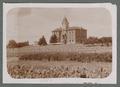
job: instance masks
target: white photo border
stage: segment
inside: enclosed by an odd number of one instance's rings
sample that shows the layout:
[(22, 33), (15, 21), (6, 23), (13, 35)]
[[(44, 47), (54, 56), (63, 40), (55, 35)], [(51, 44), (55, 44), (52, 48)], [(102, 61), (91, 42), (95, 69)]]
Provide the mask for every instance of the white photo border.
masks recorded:
[[(117, 9), (116, 5), (114, 5), (110, 3), (79, 3), (81, 4), (73, 3), (75, 4), (67, 3), (3, 3), (3, 83), (8, 84), (17, 84), (15, 83), (20, 84), (82, 84), (86, 83), (99, 84), (117, 84)], [(112, 71), (110, 75), (106, 78), (101, 79), (99, 78), (92, 79), (90, 78), (46, 78), (42, 79), (44, 78), (34, 79), (15, 79), (11, 77), (10, 76), (7, 71), (7, 65), (6, 48), (6, 17), (8, 16), (6, 16), (8, 12), (9, 11), (14, 8), (18, 8), (20, 7), (29, 7), (36, 8), (34, 7), (55, 8), (71, 8), (69, 7), (76, 8), (88, 8), (86, 7), (93, 8), (98, 8), (103, 7), (107, 9), (111, 14), (112, 20)]]

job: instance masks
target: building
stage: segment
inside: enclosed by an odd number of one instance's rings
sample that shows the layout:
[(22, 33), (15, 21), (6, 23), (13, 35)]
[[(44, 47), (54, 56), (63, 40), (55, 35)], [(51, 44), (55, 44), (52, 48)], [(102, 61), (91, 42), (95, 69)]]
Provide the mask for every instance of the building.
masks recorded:
[(66, 17), (64, 17), (62, 23), (62, 27), (56, 29), (52, 31), (52, 34), (55, 34), (57, 37), (57, 41), (58, 43), (71, 44), (80, 43), (84, 43), (87, 38), (87, 30), (82, 28), (83, 27), (79, 27), (73, 26), (71, 27), (70, 28), (69, 23)]

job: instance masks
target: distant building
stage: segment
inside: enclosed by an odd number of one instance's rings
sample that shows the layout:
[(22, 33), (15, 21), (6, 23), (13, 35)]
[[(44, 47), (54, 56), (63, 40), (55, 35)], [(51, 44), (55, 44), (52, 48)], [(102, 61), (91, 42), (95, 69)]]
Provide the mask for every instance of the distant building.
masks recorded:
[(82, 28), (83, 27), (79, 27), (73, 26), (74, 27), (69, 27), (69, 23), (66, 17), (64, 17), (62, 23), (62, 27), (56, 29), (52, 31), (52, 34), (55, 34), (57, 37), (57, 41), (58, 43), (71, 44), (80, 43), (84, 43), (87, 38), (87, 30)]

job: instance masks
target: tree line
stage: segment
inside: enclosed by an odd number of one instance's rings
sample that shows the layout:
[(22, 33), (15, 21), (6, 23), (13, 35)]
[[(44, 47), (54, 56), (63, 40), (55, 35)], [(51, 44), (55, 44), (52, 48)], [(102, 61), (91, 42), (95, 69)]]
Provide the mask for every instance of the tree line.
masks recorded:
[(95, 37), (91, 37), (87, 38), (87, 40), (85, 42), (85, 44), (100, 44), (102, 46), (106, 45), (107, 46), (112, 45), (112, 37), (103, 37), (99, 38)]
[[(9, 40), (8, 45), (7, 43), (7, 48), (19, 48), (20, 47), (29, 46), (29, 41), (22, 42), (18, 42), (18, 43), (14, 40)], [(44, 35), (38, 40), (37, 44), (41, 46), (44, 46), (48, 44), (45, 37), (44, 36)], [(56, 35), (52, 35), (50, 38), (50, 41), (48, 42), (53, 43), (57, 43), (57, 36)]]
[(7, 46), (7, 48), (18, 48), (26, 46), (29, 46), (29, 41), (22, 42), (18, 42), (18, 43), (14, 40), (9, 40), (9, 42)]
[[(103, 45), (110, 46), (108, 45), (112, 44), (112, 37), (100, 37), (102, 38), (94, 37), (91, 37), (87, 38), (84, 42), (84, 44), (100, 44), (102, 47)], [(9, 40), (9, 42), (7, 46), (9, 48), (17, 48), (27, 46), (29, 46), (29, 41), (22, 42), (18, 42), (18, 43), (14, 40)], [(44, 46), (48, 44), (45, 37), (43, 36), (38, 40), (37, 44), (41, 46)], [(56, 35), (54, 33), (50, 38), (49, 42), (52, 43), (57, 43), (58, 40)]]

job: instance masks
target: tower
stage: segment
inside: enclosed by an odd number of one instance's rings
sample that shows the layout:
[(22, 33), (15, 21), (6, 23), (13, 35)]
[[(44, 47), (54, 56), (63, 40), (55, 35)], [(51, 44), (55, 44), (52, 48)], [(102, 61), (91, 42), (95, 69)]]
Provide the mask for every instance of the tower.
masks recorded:
[(62, 39), (62, 43), (66, 44), (67, 42), (67, 32), (69, 25), (69, 23), (66, 17), (64, 17), (62, 23), (62, 34), (61, 35)]
[(69, 26), (69, 23), (66, 17), (64, 17), (62, 23), (62, 28), (63, 30), (67, 30)]

